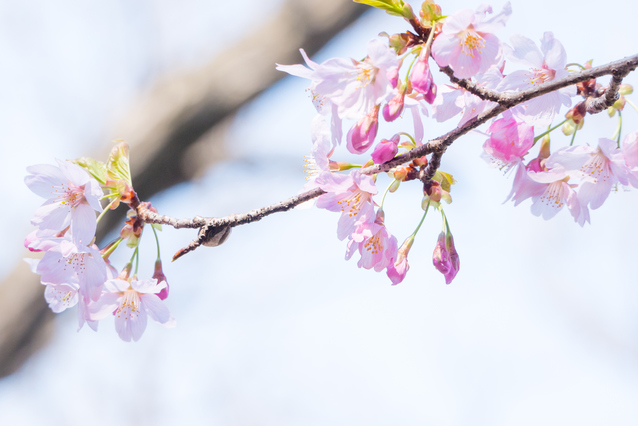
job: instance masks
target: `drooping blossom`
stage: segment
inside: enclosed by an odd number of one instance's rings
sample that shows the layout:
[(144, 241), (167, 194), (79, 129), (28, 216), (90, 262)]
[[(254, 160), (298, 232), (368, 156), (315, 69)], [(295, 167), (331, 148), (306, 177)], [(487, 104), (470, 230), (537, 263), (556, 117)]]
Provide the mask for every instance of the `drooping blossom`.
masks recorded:
[(58, 160), (58, 167), (44, 164), (31, 166), (26, 169), (30, 173), (25, 179), (25, 183), (33, 192), (47, 200), (36, 212), (31, 222), (42, 230), (48, 230), (59, 232), (70, 226), (71, 234), (77, 243), (89, 244), (95, 235), (96, 225), (95, 211), (103, 211), (99, 200), (104, 196), (98, 182), (79, 166), (70, 162)]
[(167, 285), (164, 281), (158, 283), (156, 279), (137, 280), (133, 277), (128, 280), (116, 279), (108, 280), (105, 284), (105, 290), (100, 299), (89, 307), (92, 320), (100, 320), (112, 313), (115, 318), (115, 328), (120, 338), (127, 342), (139, 340), (147, 327), (147, 315), (155, 321), (168, 327), (174, 326), (174, 320), (168, 309), (157, 294)]
[(490, 126), (487, 132), (490, 136), (483, 145), (484, 153), (483, 158), (489, 163), (497, 167), (509, 169), (513, 166), (516, 165), (534, 144), (534, 129), (524, 121), (523, 116), (524, 112), (522, 108), (513, 108), (502, 113), (503, 117), (493, 122)]
[(358, 121), (349, 131), (347, 135), (347, 150), (354, 154), (362, 154), (368, 150), (373, 145), (378, 129), (378, 118), (380, 105), (376, 105), (372, 110)]
[(566, 205), (574, 219), (582, 227), (585, 222), (590, 222), (589, 213), (587, 205), (582, 203), (574, 189), (578, 185), (566, 183), (570, 180), (569, 172), (562, 168), (557, 168), (539, 172), (529, 172), (523, 167), (517, 171), (517, 177), (521, 174), (519, 183), (515, 191), (510, 195), (517, 205), (528, 197), (532, 199), (531, 213), (537, 216), (541, 216), (546, 220), (553, 218)]
[[(569, 74), (565, 68), (566, 64), (566, 53), (561, 43), (555, 39), (552, 32), (545, 32), (541, 41), (541, 49), (530, 39), (521, 35), (514, 35), (510, 38), (512, 46), (506, 48), (505, 52), (509, 59), (528, 67), (528, 70), (518, 70), (507, 75), (497, 89), (502, 91), (515, 90), (525, 90), (534, 88), (546, 82), (563, 78)], [(574, 86), (569, 86), (532, 99), (522, 104), (526, 107), (525, 115), (528, 122), (533, 125), (544, 127), (549, 125), (560, 110), (561, 104), (567, 107), (571, 107), (571, 98), (576, 92)]]
[(364, 222), (359, 225), (354, 233), (350, 235), (345, 258), (349, 260), (357, 249), (361, 256), (358, 265), (361, 268), (370, 269), (374, 268), (375, 271), (380, 272), (388, 266), (396, 256), (397, 250), (397, 242), (395, 237), (390, 234), (384, 224), (384, 214), (380, 208), (374, 221)]
[(386, 272), (388, 277), (392, 282), (392, 286), (401, 283), (404, 279), (409, 269), (409, 265), (407, 261), (407, 257), (415, 239), (414, 234), (406, 239), (398, 250), (396, 258), (391, 261), (387, 268)]
[(57, 285), (73, 283), (77, 283), (81, 296), (89, 300), (97, 300), (100, 295), (103, 285), (107, 278), (107, 267), (99, 251), (95, 248), (76, 244), (67, 238), (62, 238), (46, 252), (38, 264), (35, 272), (40, 275), (43, 284), (53, 284)]
[(450, 284), (457, 274), (460, 268), (460, 259), (454, 245), (452, 234), (443, 232), (440, 232), (433, 254), (433, 264), (437, 270), (445, 276), (446, 284)]
[(455, 76), (459, 78), (469, 78), (488, 69), (499, 62), (502, 56), (502, 45), (500, 41), (493, 33), (504, 27), (511, 14), (511, 4), (507, 2), (500, 13), (486, 20), (487, 13), (492, 13), (492, 7), (484, 3), (475, 11), (468, 9), (461, 10), (447, 17), (442, 27), (442, 31), (434, 40), (431, 53), (440, 67), (450, 66), (454, 71)]
[(311, 68), (310, 72), (301, 70), (302, 65), (277, 65), (277, 69), (285, 72), (312, 80), (310, 89), (315, 93), (328, 99), (336, 105), (339, 117), (348, 119), (357, 120), (370, 112), (374, 107), (390, 100), (394, 95), (394, 87), (391, 83), (390, 79), (396, 76), (396, 69), (399, 64), (399, 59), (395, 51), (389, 47), (386, 42), (379, 39), (372, 39), (367, 46), (367, 56), (363, 61), (351, 60), (340, 58), (332, 58), (320, 64), (306, 60), (307, 65)]
[(358, 169), (354, 169), (347, 175), (324, 172), (315, 180), (315, 185), (327, 192), (317, 199), (316, 207), (342, 213), (338, 224), (337, 237), (342, 240), (354, 232), (359, 224), (373, 219), (375, 216), (372, 196), (378, 192), (373, 180), (370, 176), (362, 175)]
[(398, 144), (400, 139), (400, 135), (396, 133), (390, 140), (386, 139), (382, 139), (377, 145), (374, 150), (371, 156), (375, 164), (381, 164), (386, 162), (394, 158), (398, 151)]
[(547, 160), (546, 164), (548, 168), (560, 167), (564, 168), (569, 172), (576, 171), (575, 175), (581, 179), (578, 197), (583, 204), (588, 205), (593, 209), (599, 208), (608, 197), (612, 189), (618, 182), (628, 185), (627, 170), (622, 151), (618, 149), (615, 141), (605, 138), (600, 138), (597, 149), (586, 145), (581, 145), (574, 147), (561, 149), (552, 154)]

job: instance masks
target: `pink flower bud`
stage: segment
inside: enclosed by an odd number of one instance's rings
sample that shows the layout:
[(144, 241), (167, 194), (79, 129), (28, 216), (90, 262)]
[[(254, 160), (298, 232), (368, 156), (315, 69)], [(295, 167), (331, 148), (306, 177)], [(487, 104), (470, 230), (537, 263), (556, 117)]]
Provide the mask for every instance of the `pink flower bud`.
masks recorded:
[(433, 254), (433, 263), (436, 269), (444, 275), (448, 274), (451, 268), (450, 256), (446, 249), (445, 233), (441, 232), (438, 237), (436, 245)]
[(398, 92), (383, 108), (383, 116), (386, 122), (391, 122), (398, 118), (401, 114), (404, 106), (404, 101), (407, 85), (403, 84)]
[(450, 284), (460, 269), (460, 260), (454, 245), (452, 234), (448, 233), (447, 236), (443, 231), (439, 235), (433, 254), (433, 263), (437, 270), (445, 276), (446, 284)]
[(406, 239), (402, 245), (398, 250), (396, 259), (388, 265), (387, 270), (387, 275), (390, 279), (392, 281), (392, 285), (396, 285), (403, 281), (409, 269), (409, 265), (407, 261), (407, 257), (411, 247), (414, 241), (414, 236), (410, 236), (410, 237)]
[(356, 123), (349, 131), (347, 137), (347, 147), (348, 151), (354, 154), (361, 154), (367, 151), (372, 145), (376, 136), (378, 128), (378, 117), (380, 105), (376, 105), (370, 112)]
[(381, 164), (386, 162), (394, 158), (398, 151), (398, 143), (401, 135), (395, 135), (391, 140), (383, 139), (380, 142), (375, 148), (371, 156), (375, 164)]
[(166, 287), (163, 288), (157, 295), (161, 300), (165, 300), (168, 296), (169, 292), (169, 286), (166, 277), (163, 272), (162, 267), (162, 262), (158, 259), (155, 263), (154, 273), (152, 277), (153, 278), (157, 279), (157, 283), (161, 283), (162, 281), (166, 282)]
[(434, 84), (432, 75), (429, 66), (429, 51), (423, 49), (414, 67), (410, 77), (412, 88), (416, 91), (424, 95), (425, 99), (431, 105), (436, 97), (436, 85)]

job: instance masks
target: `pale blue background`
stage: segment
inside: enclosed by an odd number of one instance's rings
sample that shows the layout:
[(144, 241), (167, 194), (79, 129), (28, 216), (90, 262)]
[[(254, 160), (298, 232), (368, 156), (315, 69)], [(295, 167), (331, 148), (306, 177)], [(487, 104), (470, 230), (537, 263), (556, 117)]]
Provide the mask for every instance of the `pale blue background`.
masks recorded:
[[(167, 304), (178, 321), (171, 331), (151, 322), (140, 343), (121, 343), (108, 319), (95, 334), (87, 328), (76, 334), (76, 311), (58, 316), (53, 343), (28, 361), (18, 373), (0, 382), (0, 424), (40, 425), (181, 424), (250, 425), (630, 425), (638, 423), (638, 390), (637, 191), (619, 188), (592, 217), (592, 225), (581, 229), (565, 211), (548, 222), (530, 215), (528, 202), (518, 207), (502, 203), (512, 183), (479, 159), (484, 136), (473, 134), (453, 144), (441, 166), (459, 180), (447, 211), (461, 258), (461, 272), (449, 287), (430, 261), (440, 222), (435, 214), (427, 220), (411, 252), (409, 275), (401, 285), (392, 288), (384, 275), (357, 269), (355, 260), (343, 261), (345, 245), (335, 238), (337, 215), (312, 209), (277, 215), (235, 230), (224, 247), (198, 250), (164, 269), (172, 288)], [(87, 155), (126, 135), (112, 133), (131, 102), (154, 77), (201, 63), (221, 49), (226, 36), (274, 12), (280, 2), (252, 2), (168, 1), (47, 1), (0, 2), (0, 42), (2, 94), (0, 101), (2, 199), (4, 229), (0, 273), (6, 274), (25, 253), (21, 241), (31, 229), (28, 220), (41, 201), (24, 187), (25, 166)], [(303, 186), (302, 156), (309, 153), (309, 125), (314, 113), (302, 79), (288, 78), (239, 113), (230, 138), (232, 159), (211, 169), (201, 180), (174, 188), (152, 199), (160, 212), (178, 217), (222, 215), (247, 211), (293, 195)], [(569, 61), (601, 64), (638, 52), (633, 2), (587, 2), (515, 1), (508, 27), (498, 34), (503, 40), (516, 31), (536, 40), (550, 29), (566, 48)], [(401, 20), (373, 11), (337, 38), (314, 59), (321, 61), (332, 56), (363, 57), (365, 43), (379, 32), (404, 29)], [(387, 201), (387, 224), (400, 240), (411, 232), (420, 217), (420, 189), (407, 184)], [(602, 115), (588, 120), (577, 141), (596, 144), (597, 138), (612, 136), (616, 123)], [(165, 259), (195, 236), (193, 231), (164, 230), (161, 241)], [(142, 248), (142, 274), (150, 274), (156, 250), (149, 234)], [(465, 1), (443, 2), (444, 14), (480, 3)], [(636, 111), (625, 110), (625, 131), (637, 130)], [(434, 137), (451, 128), (427, 122), (425, 136)], [(627, 81), (638, 85), (634, 74)]]

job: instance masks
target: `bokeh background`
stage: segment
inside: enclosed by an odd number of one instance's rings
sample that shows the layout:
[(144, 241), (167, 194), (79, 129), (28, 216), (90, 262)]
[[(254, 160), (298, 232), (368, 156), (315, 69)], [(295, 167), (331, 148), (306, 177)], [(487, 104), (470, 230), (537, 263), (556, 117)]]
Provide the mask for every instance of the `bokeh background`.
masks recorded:
[[(455, 175), (454, 202), (446, 209), (461, 259), (461, 271), (449, 287), (430, 262), (441, 218), (429, 215), (409, 256), (411, 268), (405, 282), (393, 287), (385, 275), (358, 269), (355, 260), (344, 261), (345, 244), (335, 238), (338, 215), (313, 209), (297, 210), (234, 229), (230, 239), (219, 248), (201, 248), (171, 264), (170, 256), (195, 237), (195, 231), (165, 228), (160, 236), (165, 269), (172, 291), (166, 302), (178, 322), (174, 330), (151, 322), (139, 343), (121, 342), (110, 319), (103, 321), (97, 334), (86, 328), (77, 333), (76, 308), (57, 316), (44, 330), (45, 344), (31, 356), (16, 354), (17, 371), (0, 380), (0, 424), (39, 425), (170, 425), (174, 424), (241, 425), (632, 425), (638, 423), (638, 262), (636, 257), (638, 192), (620, 187), (592, 217), (592, 224), (580, 229), (566, 211), (547, 222), (530, 214), (529, 201), (517, 207), (503, 203), (513, 181), (479, 159), (484, 136), (476, 132), (456, 142), (444, 157), (442, 169)], [(0, 246), (3, 313), (20, 312), (12, 326), (18, 327), (31, 308), (12, 296), (10, 277), (29, 253), (21, 243), (31, 228), (29, 219), (41, 201), (22, 184), (27, 165), (91, 155), (104, 157), (117, 137), (135, 144), (133, 129), (141, 99), (164, 81), (203, 67), (214, 59), (229, 62), (228, 47), (283, 9), (311, 1), (95, 1), (4, 1), (0, 2), (0, 66), (1, 181), (3, 242)], [(302, 157), (310, 152), (309, 124), (315, 112), (305, 91), (309, 82), (289, 76), (237, 111), (224, 127), (223, 142), (201, 146), (210, 166), (199, 165), (193, 179), (161, 191), (150, 199), (160, 212), (176, 217), (217, 216), (248, 211), (296, 194), (304, 185)], [(638, 52), (634, 29), (636, 7), (633, 2), (531, 2), (512, 0), (513, 15), (499, 36), (505, 41), (515, 32), (537, 40), (549, 29), (564, 44), (570, 62), (603, 64)], [(401, 20), (371, 9), (330, 40), (313, 58), (319, 62), (333, 56), (363, 58), (367, 41), (382, 31), (397, 32), (406, 28)], [(386, 201), (387, 225), (400, 241), (413, 230), (421, 216), (419, 185), (405, 185)], [(576, 142), (593, 144), (614, 132), (617, 121), (602, 114), (588, 119)], [(142, 242), (140, 274), (150, 276), (156, 253), (151, 233)], [(445, 14), (479, 5), (478, 1), (441, 2)], [(625, 108), (624, 133), (638, 129), (637, 111)], [(438, 136), (452, 127), (426, 121), (426, 138)], [(122, 267), (131, 253), (122, 248), (113, 258)], [(569, 141), (557, 135), (555, 146)], [(626, 81), (637, 85), (634, 73)], [(492, 4), (497, 13), (504, 3)], [(259, 48), (259, 36), (250, 41)]]

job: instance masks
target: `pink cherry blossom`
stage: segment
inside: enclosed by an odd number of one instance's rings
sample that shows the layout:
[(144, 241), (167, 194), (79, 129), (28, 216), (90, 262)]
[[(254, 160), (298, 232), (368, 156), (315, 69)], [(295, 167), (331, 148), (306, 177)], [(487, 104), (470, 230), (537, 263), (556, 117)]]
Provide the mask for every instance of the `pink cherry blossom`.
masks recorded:
[(55, 247), (51, 247), (44, 255), (37, 266), (36, 273), (41, 275), (42, 284), (54, 284), (59, 285), (77, 282), (81, 296), (87, 299), (95, 300), (99, 298), (103, 285), (107, 278), (106, 265), (99, 252), (96, 248), (79, 245), (68, 239), (64, 238), (58, 241)]
[(578, 185), (568, 184), (569, 176), (567, 172), (563, 169), (554, 169), (543, 172), (527, 174), (530, 180), (541, 185), (535, 185), (529, 194), (532, 198), (531, 212), (536, 216), (542, 216), (545, 221), (552, 218), (566, 205), (574, 219), (579, 225), (584, 226), (584, 222), (589, 222), (589, 212), (586, 204), (582, 204), (573, 188)]
[[(561, 43), (555, 39), (552, 32), (545, 32), (541, 41), (540, 51), (532, 40), (521, 35), (515, 35), (510, 38), (512, 47), (506, 47), (506, 54), (512, 61), (519, 62), (530, 69), (515, 71), (507, 75), (497, 89), (502, 91), (513, 90), (525, 90), (534, 88), (546, 82), (566, 77), (569, 73), (565, 68), (566, 64), (566, 53)], [(549, 125), (560, 110), (561, 104), (567, 107), (571, 107), (571, 97), (576, 93), (573, 85), (535, 98), (522, 104), (526, 107), (525, 117), (530, 124), (544, 127)]]
[(174, 326), (174, 320), (166, 306), (157, 295), (167, 284), (163, 281), (158, 283), (156, 279), (137, 280), (133, 278), (128, 280), (116, 279), (110, 280), (105, 283), (105, 290), (100, 299), (89, 307), (92, 320), (100, 320), (106, 317), (109, 313), (113, 313), (115, 320), (115, 328), (121, 339), (127, 342), (139, 340), (147, 327), (147, 315), (155, 321), (168, 327)]
[(341, 213), (337, 231), (338, 238), (342, 240), (354, 232), (359, 224), (371, 220), (375, 217), (372, 196), (378, 192), (373, 179), (369, 176), (362, 174), (356, 169), (351, 171), (349, 175), (342, 175), (324, 172), (316, 179), (315, 184), (327, 193), (317, 198), (317, 207)]
[(572, 174), (582, 179), (578, 193), (578, 197), (583, 204), (588, 205), (593, 209), (599, 208), (608, 197), (613, 187), (619, 182), (625, 185), (628, 184), (627, 170), (624, 157), (621, 150), (617, 148), (616, 142), (610, 139), (600, 138), (597, 149), (586, 145), (560, 149), (548, 158), (546, 164), (548, 168), (562, 167)]
[(358, 250), (361, 256), (358, 265), (361, 268), (370, 269), (374, 268), (375, 271), (380, 272), (388, 266), (396, 256), (397, 250), (397, 242), (395, 237), (390, 234), (384, 224), (383, 210), (379, 210), (377, 214), (374, 222), (365, 222), (360, 224), (354, 233), (350, 235), (350, 239), (347, 246), (346, 256), (346, 260), (350, 259), (355, 251)]
[(481, 72), (486, 71), (489, 67), (498, 63), (502, 56), (502, 46), (500, 41), (493, 33), (504, 27), (511, 14), (511, 4), (507, 2), (500, 13), (486, 20), (486, 13), (492, 13), (492, 7), (485, 4), (480, 6), (475, 12), (469, 9), (464, 9), (451, 15), (446, 18), (442, 28), (442, 32), (435, 38), (432, 47), (432, 54), (440, 67), (450, 66), (454, 71), (455, 76), (459, 78), (470, 78)]
[(49, 230), (60, 232), (70, 225), (72, 238), (78, 243), (89, 244), (95, 235), (96, 225), (95, 211), (103, 211), (99, 200), (104, 196), (98, 182), (79, 166), (70, 162), (58, 160), (58, 167), (50, 165), (36, 165), (28, 167), (27, 170), (30, 174), (25, 178), (25, 183), (33, 192), (47, 200), (36, 212), (31, 224), (38, 226), (42, 230)]
[(519, 160), (523, 157), (534, 144), (534, 129), (525, 122), (522, 116), (524, 112), (522, 108), (514, 108), (504, 112), (502, 118), (494, 121), (488, 129), (489, 139), (485, 142), (483, 146), (485, 153), (484, 159), (497, 167), (502, 168), (504, 167), (508, 169), (517, 164)]
[(276, 69), (298, 76), (312, 80), (311, 91), (328, 99), (337, 106), (338, 117), (357, 120), (369, 113), (375, 106), (390, 100), (394, 95), (394, 87), (390, 81), (396, 74), (396, 69), (400, 63), (395, 51), (380, 39), (372, 39), (367, 46), (367, 56), (363, 61), (351, 60), (340, 58), (332, 58), (320, 64), (306, 60), (311, 70), (304, 70), (302, 65), (278, 65)]

